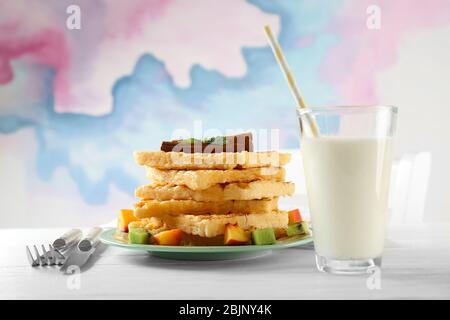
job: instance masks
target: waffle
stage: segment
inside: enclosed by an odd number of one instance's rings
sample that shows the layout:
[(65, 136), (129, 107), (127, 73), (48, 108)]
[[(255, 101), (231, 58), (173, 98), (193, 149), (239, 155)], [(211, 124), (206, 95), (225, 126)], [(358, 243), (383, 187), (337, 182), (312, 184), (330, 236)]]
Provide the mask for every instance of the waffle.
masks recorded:
[(285, 176), (285, 169), (276, 167), (262, 168), (255, 168), (239, 170), (161, 170), (149, 167), (147, 170), (147, 177), (152, 180), (155, 185), (179, 185), (186, 186), (190, 189), (195, 190), (203, 190), (211, 187), (217, 184), (231, 183), (236, 182), (249, 182), (257, 180), (283, 181)]
[(265, 213), (252, 213), (244, 214), (240, 213), (221, 215), (180, 215), (176, 216), (168, 215), (162, 218), (169, 228), (178, 228), (188, 234), (211, 238), (224, 234), (225, 226), (228, 224), (236, 224), (244, 230), (248, 230), (266, 228), (270, 227), (275, 228), (286, 228), (288, 223), (288, 216), (286, 211), (278, 211), (274, 211)]
[(212, 214), (226, 214), (235, 212), (246, 213), (254, 212), (257, 213), (263, 213), (270, 212), (278, 208), (278, 198), (274, 198), (270, 199), (241, 201), (239, 200), (199, 202), (191, 200), (171, 200), (163, 201), (151, 200), (141, 201), (135, 204), (134, 214), (137, 218), (156, 217), (162, 217), (169, 214), (172, 215), (178, 215), (189, 214), (193, 215)]
[(161, 169), (193, 170), (202, 169), (218, 169), (222, 170), (231, 169), (235, 169), (269, 167), (277, 167), (282, 166), (290, 161), (290, 154), (279, 153), (274, 151), (262, 152), (249, 152), (245, 151), (232, 153), (227, 152), (221, 153), (195, 153), (173, 152), (156, 151), (154, 152), (136, 151), (134, 154), (135, 161), (140, 165)]
[(138, 187), (135, 191), (135, 196), (145, 200), (157, 200), (161, 201), (170, 200), (193, 200), (201, 202), (210, 201), (245, 200), (259, 199), (291, 195), (293, 194), (295, 187), (293, 183), (272, 181), (259, 180), (246, 183), (217, 184), (203, 190), (194, 190), (182, 185), (173, 186), (167, 185), (146, 185)]

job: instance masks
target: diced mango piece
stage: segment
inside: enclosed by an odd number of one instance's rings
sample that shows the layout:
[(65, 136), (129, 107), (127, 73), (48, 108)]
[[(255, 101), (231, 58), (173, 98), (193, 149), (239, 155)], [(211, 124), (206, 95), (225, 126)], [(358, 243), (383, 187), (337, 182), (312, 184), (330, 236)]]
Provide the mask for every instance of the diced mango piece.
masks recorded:
[(274, 231), (276, 239), (282, 238), (287, 236), (286, 229), (284, 228), (274, 228)]
[(300, 209), (295, 209), (288, 212), (288, 224), (299, 222), (303, 221), (301, 214), (299, 210)]
[(250, 232), (246, 231), (238, 226), (229, 224), (225, 226), (224, 240), (224, 244), (227, 245), (241, 245), (250, 244), (251, 242), (251, 236)]
[(134, 211), (130, 209), (121, 209), (120, 213), (119, 214), (117, 228), (120, 231), (124, 232), (128, 232), (129, 231), (128, 224), (131, 222), (136, 221), (139, 219), (134, 216)]
[(149, 242), (149, 235), (145, 228), (132, 228), (129, 230), (128, 237), (129, 243), (136, 244), (148, 244)]
[(169, 245), (176, 246), (180, 245), (181, 239), (182, 241), (183, 232), (179, 229), (173, 229), (171, 230), (163, 231), (157, 234), (153, 237), (155, 244), (162, 245)]

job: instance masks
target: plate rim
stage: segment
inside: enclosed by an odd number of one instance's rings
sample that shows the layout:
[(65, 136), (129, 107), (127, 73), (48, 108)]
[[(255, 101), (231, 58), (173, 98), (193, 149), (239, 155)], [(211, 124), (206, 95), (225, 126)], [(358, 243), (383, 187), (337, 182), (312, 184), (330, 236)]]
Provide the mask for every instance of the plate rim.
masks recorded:
[(114, 231), (115, 233), (117, 228), (106, 228), (101, 234), (99, 238), (102, 243), (106, 244), (131, 250), (144, 250), (150, 252), (161, 252), (184, 253), (188, 254), (195, 253), (237, 253), (250, 252), (281, 249), (304, 245), (314, 242), (311, 235), (304, 237), (300, 237), (297, 239), (293, 238), (271, 245), (251, 245), (229, 246), (173, 246), (142, 244), (136, 244), (120, 243), (118, 240), (114, 241), (112, 236)]

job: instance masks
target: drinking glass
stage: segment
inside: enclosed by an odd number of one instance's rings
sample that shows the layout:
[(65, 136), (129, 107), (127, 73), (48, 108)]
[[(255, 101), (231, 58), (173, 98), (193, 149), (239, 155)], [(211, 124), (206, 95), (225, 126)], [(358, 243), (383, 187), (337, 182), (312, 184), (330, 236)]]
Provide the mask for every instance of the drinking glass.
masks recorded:
[(388, 198), (393, 152), (393, 138), (397, 115), (397, 107), (381, 106), (338, 106), (298, 109), (297, 113), (300, 125), (301, 141), (300, 145), (305, 173), (306, 185), (312, 225), (317, 267), (320, 271), (341, 274), (371, 273), (381, 267)]

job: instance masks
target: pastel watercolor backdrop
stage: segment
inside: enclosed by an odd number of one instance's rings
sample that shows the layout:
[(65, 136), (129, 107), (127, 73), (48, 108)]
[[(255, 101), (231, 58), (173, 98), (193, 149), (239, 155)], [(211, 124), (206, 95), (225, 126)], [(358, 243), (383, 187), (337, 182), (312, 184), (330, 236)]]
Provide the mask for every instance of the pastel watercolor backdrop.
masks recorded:
[[(162, 139), (167, 139), (177, 127), (192, 130), (195, 121), (201, 120), (203, 128), (280, 129), (280, 148), (295, 149), (299, 147), (298, 130), (294, 103), (263, 34), (263, 24), (270, 24), (274, 29), (309, 104), (393, 104), (401, 107), (397, 141), (397, 158), (407, 154), (426, 153), (431, 161), (430, 175), (426, 186), (425, 221), (448, 220), (450, 207), (449, 130), (450, 38), (450, 1), (374, 0), (276, 0), (127, 0), (0, 0), (0, 227), (87, 225), (101, 223), (114, 218), (118, 208), (132, 206), (134, 186), (145, 182), (144, 171), (133, 163), (132, 151), (138, 149), (157, 149)], [(66, 27), (67, 7), (73, 4), (81, 7), (81, 30), (70, 30)], [(375, 4), (381, 11), (380, 29), (367, 28), (367, 8)]]

